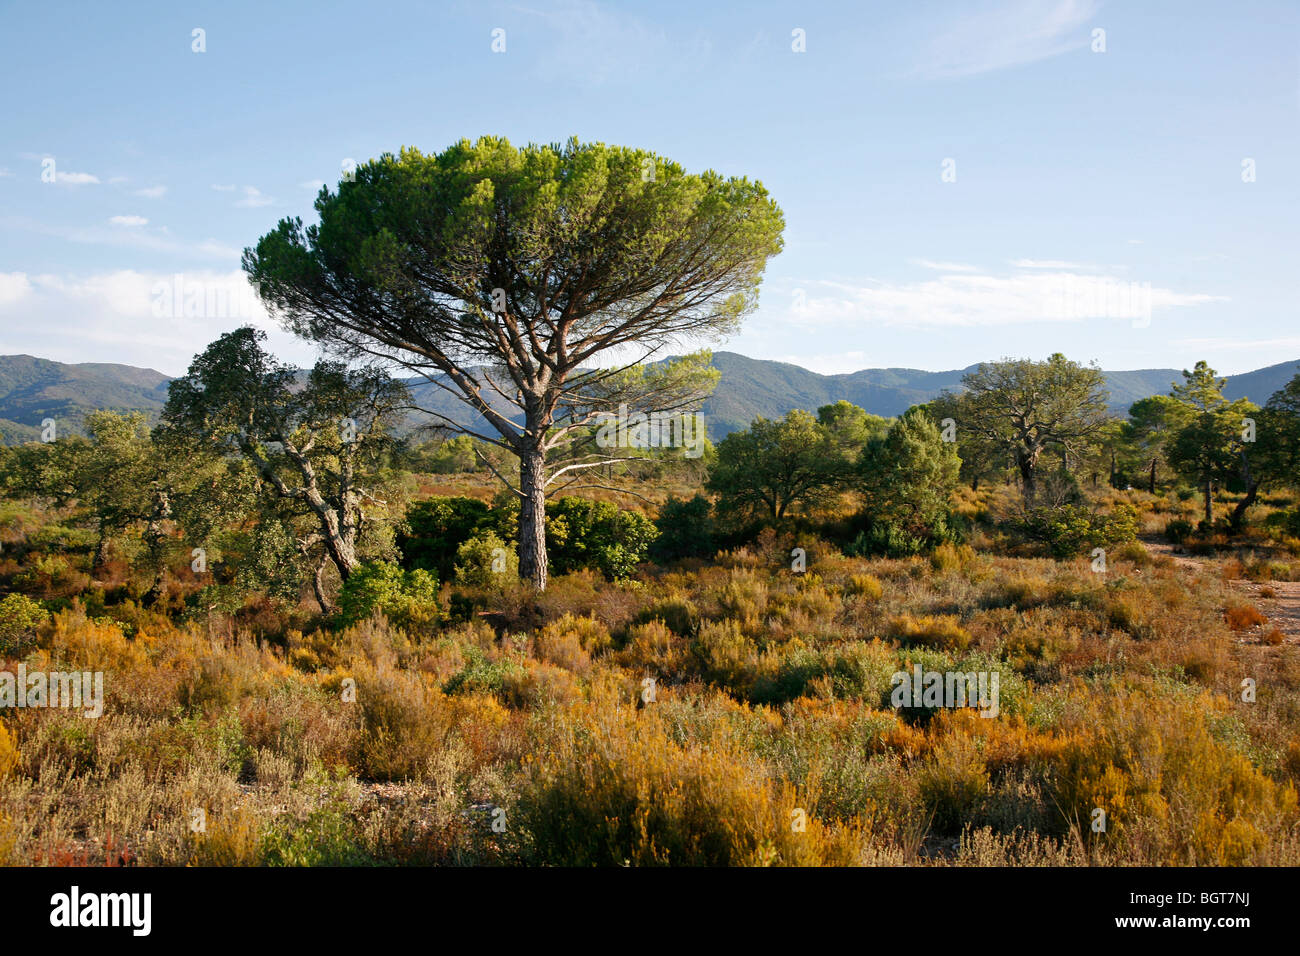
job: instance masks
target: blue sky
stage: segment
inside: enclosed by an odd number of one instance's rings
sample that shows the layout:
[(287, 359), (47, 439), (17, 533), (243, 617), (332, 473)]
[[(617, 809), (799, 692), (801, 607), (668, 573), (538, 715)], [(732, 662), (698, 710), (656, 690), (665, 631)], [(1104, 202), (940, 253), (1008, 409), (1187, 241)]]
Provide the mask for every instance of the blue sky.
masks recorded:
[[(275, 328), (240, 291), (239, 252), (286, 215), (309, 217), (316, 187), (337, 180), (343, 165), (412, 144), (428, 152), (490, 132), (520, 143), (578, 138), (650, 148), (685, 165), (760, 178), (786, 212), (786, 250), (769, 264), (759, 311), (722, 348), (833, 373), (883, 365), (942, 370), (1006, 355), (1043, 357), (1055, 350), (1114, 369), (1189, 365), (1203, 357), (1227, 374), (1300, 357), (1297, 287), (1300, 239), (1300, 5), (1290, 2), (1090, 2), (1086, 0), (879, 4), (528, 1), (516, 3), (226, 3), (0, 3), (0, 354), (22, 352), (65, 361), (117, 361), (179, 374), (205, 343), (249, 318)], [(185, 284), (236, 290), (217, 315), (168, 316), (159, 304), (176, 275)], [(276, 330), (271, 341), (283, 357), (307, 362), (311, 348)], [(491, 50), (496, 28), (505, 30), (505, 52)], [(193, 52), (195, 28), (204, 30), (205, 52)]]

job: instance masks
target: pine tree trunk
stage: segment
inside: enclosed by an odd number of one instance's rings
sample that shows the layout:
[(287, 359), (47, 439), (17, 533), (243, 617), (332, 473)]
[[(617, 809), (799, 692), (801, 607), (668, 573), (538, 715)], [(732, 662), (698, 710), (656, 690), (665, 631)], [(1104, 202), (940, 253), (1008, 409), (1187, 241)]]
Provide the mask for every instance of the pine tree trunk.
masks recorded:
[(1212, 505), (1213, 501), (1212, 480), (1208, 478), (1204, 484), (1204, 493), (1205, 523), (1208, 530), (1213, 525), (1213, 518)]
[(523, 496), (519, 521), (519, 568), (521, 576), (530, 581), (540, 591), (546, 588), (548, 580), (548, 560), (545, 536), (545, 496), (546, 466), (543, 452), (539, 449), (531, 449), (520, 455), (520, 491)]

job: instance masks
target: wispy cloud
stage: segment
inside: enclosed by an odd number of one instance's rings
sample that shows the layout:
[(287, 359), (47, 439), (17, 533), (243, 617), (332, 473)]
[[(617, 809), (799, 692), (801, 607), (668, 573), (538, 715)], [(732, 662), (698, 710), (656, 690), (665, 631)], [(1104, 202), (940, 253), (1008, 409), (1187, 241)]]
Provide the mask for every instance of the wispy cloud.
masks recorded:
[(81, 172), (65, 172), (55, 169), (55, 181), (57, 184), (70, 185), (79, 185), (98, 184), (101, 182), (98, 177), (92, 174)]
[(909, 263), (936, 271), (972, 273), (980, 271), (976, 266), (960, 263), (937, 261), (926, 259), (910, 259)]
[(244, 197), (235, 203), (236, 207), (249, 208), (258, 208), (270, 205), (275, 201), (272, 198), (264, 195), (255, 187), (251, 186), (244, 186)]
[[(544, 9), (517, 7), (518, 12), (541, 19), (550, 29), (552, 35), (546, 39), (546, 54), (538, 59), (538, 70), (548, 79), (565, 78), (589, 85), (600, 85), (612, 81), (639, 81), (648, 75), (664, 76), (665, 72), (690, 69), (708, 61), (712, 49), (708, 38), (701, 34), (683, 36), (656, 25), (612, 4), (602, 4), (588, 0), (562, 0)], [(511, 36), (507, 25), (507, 43)]]
[(242, 271), (188, 271), (181, 273), (122, 270), (88, 274), (50, 274), (0, 273), (0, 354), (22, 352), (63, 361), (86, 361), (90, 345), (96, 361), (118, 361), (175, 374), (185, 369), (194, 355), (219, 334), (249, 323), (267, 330), (273, 351), (291, 361), (311, 362), (312, 350), (284, 332), (267, 314)]
[(785, 317), (800, 327), (821, 332), (861, 327), (863, 322), (902, 327), (990, 327), (1099, 319), (1136, 319), (1166, 310), (1228, 300), (1227, 297), (1195, 292), (1183, 292), (1142, 282), (1132, 282), (1106, 274), (1059, 271), (1035, 271), (1001, 275), (956, 272), (913, 283), (870, 279), (858, 281), (805, 280), (791, 283), (799, 288)]
[(1009, 261), (1011, 265), (1018, 268), (1039, 269), (1062, 269), (1071, 270), (1089, 268), (1083, 264), (1062, 260), (1039, 260), (1023, 258)]
[(236, 190), (236, 185), (232, 184), (212, 184), (211, 188), (216, 191), (225, 192), (232, 192)]
[(191, 240), (175, 237), (164, 227), (148, 229), (142, 228), (116, 228), (106, 225), (82, 226), (64, 226), (52, 225), (24, 217), (0, 217), (0, 228), (24, 230), (83, 244), (127, 247), (189, 259), (238, 261), (242, 250), (211, 239)]
[(309, 180), (299, 183), (300, 187), (313, 192), (317, 192), (326, 185), (325, 181), (316, 179), (318, 180)]
[(166, 194), (168, 187), (161, 185), (136, 189), (134, 194), (141, 197), (154, 199), (160, 198)]
[(1009, 2), (985, 3), (970, 13), (950, 18), (948, 29), (934, 37), (922, 55), (913, 73), (930, 78), (965, 77), (1032, 63), (1085, 47), (1091, 40), (1085, 28), (1101, 5), (1093, 0), (1013, 0)]
[(142, 227), (148, 224), (149, 219), (136, 215), (119, 215), (111, 217), (108, 221), (113, 225), (129, 227)]

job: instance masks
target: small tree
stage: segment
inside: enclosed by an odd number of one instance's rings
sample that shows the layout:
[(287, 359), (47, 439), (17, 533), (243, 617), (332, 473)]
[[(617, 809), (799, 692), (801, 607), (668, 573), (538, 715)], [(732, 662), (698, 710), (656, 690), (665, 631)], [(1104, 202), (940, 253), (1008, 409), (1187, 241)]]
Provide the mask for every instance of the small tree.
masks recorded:
[(1189, 422), (1191, 414), (1186, 405), (1172, 396), (1156, 395), (1139, 400), (1130, 407), (1128, 419), (1121, 431), (1121, 438), (1129, 454), (1148, 472), (1148, 492), (1155, 495), (1158, 463), (1167, 463), (1169, 447), (1176, 433)]
[(805, 410), (794, 409), (778, 422), (756, 417), (749, 429), (728, 435), (717, 447), (717, 462), (705, 486), (720, 496), (719, 511), (732, 511), (742, 515), (764, 514), (772, 520), (782, 521), (791, 507), (811, 505), (828, 497), (842, 480), (843, 470), (826, 429)]
[(922, 407), (913, 407), (895, 422), (883, 438), (875, 438), (865, 448), (858, 465), (865, 502), (864, 513), (873, 526), (893, 527), (919, 538), (933, 538), (936, 531), (947, 531), (950, 514), (950, 499), (959, 479), (960, 461), (953, 443), (943, 441), (940, 430)]
[(1244, 420), (1257, 412), (1257, 407), (1244, 399), (1229, 403), (1222, 393), (1225, 382), (1205, 361), (1198, 361), (1192, 371), (1183, 370), (1184, 382), (1171, 388), (1171, 395), (1187, 409), (1187, 421), (1172, 437), (1168, 453), (1170, 466), (1202, 488), (1204, 500), (1204, 521), (1207, 528), (1213, 523), (1213, 501), (1215, 484), (1242, 474), (1250, 499), (1259, 479), (1250, 472), (1248, 453), (1243, 442)]
[(992, 448), (1008, 451), (1019, 473), (1027, 504), (1033, 505), (1036, 492), (1038, 471), (1043, 454), (1050, 449), (1058, 450), (1064, 459), (1081, 451), (1108, 422), (1104, 374), (1094, 366), (1082, 366), (1057, 353), (1044, 362), (1011, 359), (982, 364), (962, 378), (964, 391), (956, 402), (956, 426), (959, 437), (964, 429), (977, 435)]
[(375, 493), (382, 452), (389, 442), (388, 430), (407, 401), (406, 388), (375, 368), (350, 369), (340, 363), (321, 361), (305, 375), (279, 363), (260, 346), (266, 334), (246, 326), (219, 338), (195, 359), (186, 375), (172, 382), (162, 417), (164, 426), (209, 448), (241, 456), (252, 465), (266, 488), (310, 525), (299, 541), (300, 549), (320, 548), (321, 559), (332, 563), (344, 583), (361, 561), (358, 551), (362, 530), (383, 502)]

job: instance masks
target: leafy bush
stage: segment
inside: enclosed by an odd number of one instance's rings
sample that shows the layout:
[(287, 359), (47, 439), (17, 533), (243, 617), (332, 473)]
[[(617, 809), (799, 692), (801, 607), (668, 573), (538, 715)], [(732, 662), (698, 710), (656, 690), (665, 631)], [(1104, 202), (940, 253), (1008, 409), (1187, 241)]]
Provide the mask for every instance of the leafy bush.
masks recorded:
[(20, 649), (21, 643), (33, 633), (35, 629), (49, 619), (49, 614), (40, 603), (20, 594), (12, 593), (0, 600), (0, 653), (9, 653)]
[(1171, 541), (1175, 543), (1180, 544), (1190, 537), (1194, 529), (1192, 523), (1185, 519), (1179, 518), (1175, 518), (1167, 521), (1164, 531), (1165, 536)]
[(397, 535), (397, 544), (403, 556), (403, 566), (409, 569), (434, 570), (443, 581), (451, 576), (458, 547), (488, 525), (491, 518), (491, 510), (487, 504), (477, 499), (468, 497), (431, 497), (413, 505), (406, 513), (403, 531)]
[(657, 561), (667, 561), (690, 557), (710, 557), (715, 553), (714, 536), (715, 530), (711, 504), (705, 496), (698, 494), (688, 500), (683, 500), (671, 495), (661, 509), (655, 523), (658, 535), (651, 549), (651, 554)]
[(1029, 538), (1044, 543), (1055, 558), (1064, 559), (1077, 555), (1092, 547), (1103, 547), (1135, 541), (1141, 524), (1137, 511), (1132, 505), (1121, 504), (1109, 515), (1099, 513), (1082, 506), (1066, 504), (1056, 507), (1035, 509), (1026, 514), (1022, 527)]
[(906, 646), (918, 646), (939, 650), (964, 651), (972, 642), (972, 635), (962, 627), (956, 617), (951, 615), (919, 616), (904, 614), (891, 619), (886, 628), (888, 636)]
[(458, 583), (470, 588), (485, 590), (498, 589), (518, 578), (518, 556), (514, 549), (508, 546), (492, 531), (484, 531), (460, 544), (456, 553), (455, 578)]
[(378, 611), (399, 627), (426, 627), (438, 623), (442, 615), (437, 600), (437, 578), (430, 572), (422, 569), (404, 570), (396, 563), (377, 561), (362, 564), (350, 575), (340, 592), (338, 618), (341, 626), (346, 627), (359, 623)]
[(629, 577), (644, 558), (657, 533), (655, 526), (649, 519), (637, 513), (625, 511), (608, 502), (598, 502), (574, 496), (565, 496), (547, 504), (547, 546), (552, 571), (556, 574), (566, 574), (586, 568), (596, 569), (612, 580)]

